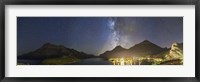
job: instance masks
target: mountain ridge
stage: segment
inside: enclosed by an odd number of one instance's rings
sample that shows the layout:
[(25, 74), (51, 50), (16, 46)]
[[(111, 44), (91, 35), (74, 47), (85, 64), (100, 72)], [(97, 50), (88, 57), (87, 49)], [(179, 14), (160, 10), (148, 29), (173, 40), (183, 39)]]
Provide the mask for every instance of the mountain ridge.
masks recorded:
[[(132, 57), (134, 56), (138, 57), (143, 56), (147, 56), (147, 54), (150, 55), (157, 54), (167, 49), (165, 48), (163, 48), (147, 40), (145, 40), (141, 42), (137, 44), (136, 44), (128, 49), (125, 49), (124, 47), (124, 50), (116, 51), (119, 47), (119, 46), (122, 48), (120, 45), (115, 47), (114, 49), (109, 51), (105, 51), (104, 53), (100, 54), (100, 57), (108, 58), (113, 57)], [(124, 56), (121, 56), (118, 54), (119, 53), (122, 55)]]
[(79, 58), (85, 58), (94, 57), (93, 55), (84, 53), (85, 52), (81, 52), (73, 49), (67, 48), (62, 45), (55, 45), (50, 43), (46, 43), (39, 48), (34, 51), (32, 51), (28, 53), (23, 54), (17, 57), (20, 59), (42, 59), (51, 58), (58, 57), (69, 56), (73, 56)]
[[(169, 52), (170, 48), (163, 48), (147, 40), (145, 40), (141, 42), (137, 44), (136, 44), (128, 49), (124, 48), (123, 47), (119, 45), (114, 48), (114, 49), (106, 51), (103, 53), (98, 56), (104, 58), (121, 57), (148, 57), (158, 57), (162, 56), (160, 55), (162, 52), (162, 55), (167, 54)], [(98, 57), (91, 54), (89, 54), (75, 50), (75, 49), (68, 48), (62, 45), (55, 45), (50, 43), (46, 43), (34, 51), (20, 55), (16, 58), (23, 59), (42, 59), (51, 58), (66, 57), (75, 57), (81, 59), (94, 57)], [(183, 43), (180, 43), (180, 45), (183, 45)]]

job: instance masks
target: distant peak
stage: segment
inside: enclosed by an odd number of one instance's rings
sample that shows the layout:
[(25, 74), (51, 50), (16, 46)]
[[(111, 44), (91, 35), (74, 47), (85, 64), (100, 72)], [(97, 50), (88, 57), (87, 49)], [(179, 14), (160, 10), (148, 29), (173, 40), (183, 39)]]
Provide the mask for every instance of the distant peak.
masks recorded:
[(143, 43), (152, 43), (150, 41), (146, 40), (144, 40)]
[(132, 48), (140, 46), (155, 46), (159, 47), (159, 46), (147, 40), (142, 41), (141, 43), (135, 44), (136, 45), (130, 48)]
[(124, 48), (119, 45), (115, 47), (118, 48)]
[(148, 40), (145, 40), (142, 42), (138, 44), (155, 44), (153, 43)]
[(57, 46), (51, 43), (46, 43), (42, 46), (44, 47), (55, 46)]
[(113, 50), (123, 50), (126, 49), (121, 46), (120, 45), (116, 46)]

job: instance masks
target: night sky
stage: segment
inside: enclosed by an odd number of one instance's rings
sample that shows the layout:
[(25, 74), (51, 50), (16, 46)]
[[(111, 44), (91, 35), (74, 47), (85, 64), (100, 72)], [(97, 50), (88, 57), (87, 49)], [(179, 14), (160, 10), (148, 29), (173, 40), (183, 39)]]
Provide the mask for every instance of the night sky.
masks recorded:
[(90, 54), (98, 55), (108, 50), (111, 50), (118, 45), (120, 45), (125, 48), (129, 48), (143, 41), (144, 40), (148, 40), (162, 47), (170, 47), (172, 43), (177, 42), (183, 42), (183, 17), (17, 17), (17, 54), (19, 55), (33, 51), (37, 49), (47, 42), (58, 45), (63, 45), (68, 48), (71, 48)]

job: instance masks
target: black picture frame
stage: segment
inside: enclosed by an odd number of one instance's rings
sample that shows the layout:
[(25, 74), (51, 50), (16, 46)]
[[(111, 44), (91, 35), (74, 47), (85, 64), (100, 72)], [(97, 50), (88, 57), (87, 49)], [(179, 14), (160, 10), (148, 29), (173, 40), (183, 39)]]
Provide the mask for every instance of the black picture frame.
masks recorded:
[[(94, 82), (92, 81), (99, 82), (129, 82), (133, 81), (142, 82), (168, 82), (175, 82), (179, 81), (184, 82), (200, 82), (199, 71), (200, 61), (199, 50), (199, 34), (200, 34), (199, 30), (200, 26), (199, 27), (200, 21), (199, 23), (200, 9), (200, 1), (198, 0), (0, 0), (0, 40), (0, 77), (2, 82), (28, 82), (26, 81), (33, 82), (64, 82), (68, 81), (75, 82)], [(39, 77), (19, 77), (21, 78), (13, 77), (5, 77), (5, 30), (5, 5), (195, 5), (195, 33), (196, 31), (195, 38), (195, 64), (195, 77), (161, 77), (163, 78), (157, 77), (151, 77), (145, 78), (147, 77), (116, 77), (118, 78), (112, 77), (98, 77), (93, 78), (87, 77), (88, 78), (78, 77), (47, 77), (43, 78)]]

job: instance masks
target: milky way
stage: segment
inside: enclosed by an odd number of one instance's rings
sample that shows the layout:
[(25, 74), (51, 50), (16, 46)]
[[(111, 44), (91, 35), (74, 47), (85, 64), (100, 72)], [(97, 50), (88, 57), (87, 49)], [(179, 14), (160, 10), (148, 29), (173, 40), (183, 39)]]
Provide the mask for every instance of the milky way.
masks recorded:
[(57, 45), (62, 45), (68, 48), (73, 49), (90, 54), (98, 55), (103, 53), (114, 48), (119, 45), (125, 48), (129, 48), (145, 40), (149, 40), (159, 46), (164, 47), (170, 47), (172, 43), (177, 42), (183, 42), (183, 17), (17, 17), (17, 51), (18, 55), (30, 52), (35, 50), (39, 48), (44, 44), (48, 42)]
[(112, 41), (110, 41), (112, 45), (112, 47), (114, 47), (118, 45), (119, 45), (119, 38), (120, 40), (119, 30), (117, 30), (115, 25), (116, 25), (117, 18), (110, 18), (108, 22), (109, 29), (111, 30), (111, 35), (109, 36), (111, 36), (110, 40)]

